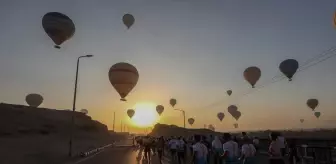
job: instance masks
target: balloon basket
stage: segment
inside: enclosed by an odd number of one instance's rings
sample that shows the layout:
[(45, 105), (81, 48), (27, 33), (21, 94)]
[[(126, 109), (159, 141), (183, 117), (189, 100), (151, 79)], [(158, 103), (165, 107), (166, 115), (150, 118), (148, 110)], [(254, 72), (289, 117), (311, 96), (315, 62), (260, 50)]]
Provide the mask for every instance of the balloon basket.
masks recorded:
[(125, 101), (123, 102), (128, 101), (124, 98), (121, 98), (120, 101)]
[(58, 49), (62, 48), (58, 45), (55, 45), (54, 48)]

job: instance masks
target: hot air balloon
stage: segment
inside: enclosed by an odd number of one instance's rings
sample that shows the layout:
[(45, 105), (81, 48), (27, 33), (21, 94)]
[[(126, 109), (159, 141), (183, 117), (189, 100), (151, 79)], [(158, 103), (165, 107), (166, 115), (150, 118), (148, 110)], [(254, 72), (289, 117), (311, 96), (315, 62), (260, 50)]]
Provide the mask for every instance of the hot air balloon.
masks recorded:
[(135, 112), (133, 109), (128, 109), (127, 111), (127, 115), (131, 118), (134, 116)]
[(238, 110), (237, 106), (234, 105), (230, 105), (228, 108), (228, 112), (232, 115), (234, 112)]
[(44, 30), (47, 34), (53, 41), (55, 44), (55, 46), (54, 47), (59, 49), (61, 44), (72, 37), (74, 35), (75, 31), (75, 26), (72, 20), (67, 16), (61, 13), (55, 12), (49, 12), (44, 15), (42, 19), (42, 25), (44, 29)]
[(231, 115), (238, 121), (241, 116), (241, 112), (240, 111), (236, 111)]
[(238, 123), (233, 124), (234, 126), (234, 128), (238, 128)]
[(315, 112), (314, 114), (316, 118), (319, 118), (321, 114), (320, 112)]
[(177, 103), (177, 100), (173, 98), (171, 99), (170, 100), (170, 104), (173, 108)]
[(288, 81), (292, 81), (292, 78), (293, 76), (296, 72), (299, 67), (299, 64), (297, 60), (293, 59), (287, 59), (280, 63), (279, 68), (282, 73), (290, 80)]
[(128, 29), (134, 24), (135, 20), (134, 16), (130, 14), (125, 14), (122, 19), (124, 24), (126, 25)]
[(227, 90), (227, 94), (230, 96), (232, 94), (232, 90)]
[(209, 126), (208, 124), (208, 129), (213, 130), (211, 131), (215, 131), (215, 127), (211, 124)]
[(85, 114), (88, 114), (88, 110), (86, 109), (82, 109), (79, 111)]
[(218, 119), (221, 121), (222, 121), (225, 115), (223, 112), (219, 112), (217, 115)]
[(28, 105), (32, 107), (37, 107), (41, 105), (43, 101), (43, 97), (41, 95), (37, 94), (28, 94), (25, 99)]
[(191, 126), (194, 124), (195, 120), (194, 118), (190, 118), (189, 117), (188, 122)]
[(110, 68), (109, 73), (109, 79), (112, 85), (116, 90), (119, 94), (121, 98), (120, 100), (122, 101), (126, 101), (125, 97), (126, 97), (135, 86), (137, 84), (139, 77), (139, 75), (137, 69), (132, 65), (128, 63), (124, 63), (123, 62), (115, 64)]
[(307, 102), (308, 107), (309, 107), (314, 111), (316, 107), (317, 107), (319, 103), (317, 99), (308, 99)]
[(300, 119), (300, 122), (303, 123), (304, 121), (304, 119)]
[(258, 67), (252, 66), (253, 67), (248, 67), (246, 70), (245, 68), (244, 75), (245, 80), (249, 82), (252, 86), (252, 88), (255, 88), (255, 85), (256, 83), (259, 79), (261, 75), (261, 71)]
[(164, 106), (160, 105), (157, 105), (156, 108), (157, 113), (160, 115), (162, 114), (164, 110)]

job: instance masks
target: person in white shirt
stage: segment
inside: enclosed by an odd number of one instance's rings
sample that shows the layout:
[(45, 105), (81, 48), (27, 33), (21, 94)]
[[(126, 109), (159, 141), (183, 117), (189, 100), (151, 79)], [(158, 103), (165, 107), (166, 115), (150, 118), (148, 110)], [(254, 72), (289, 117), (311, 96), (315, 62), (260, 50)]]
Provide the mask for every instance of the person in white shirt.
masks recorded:
[(224, 154), (222, 156), (227, 164), (233, 164), (237, 163), (239, 155), (239, 152), (238, 143), (232, 140), (231, 134), (227, 133), (224, 133), (224, 137), (225, 143), (223, 144), (223, 148)]
[(260, 142), (258, 137), (254, 137), (253, 142), (254, 148), (255, 146), (256, 151), (258, 151), (259, 146), (259, 142)]
[(243, 138), (243, 143), (241, 152), (241, 156), (240, 159), (243, 160), (243, 164), (254, 164), (254, 159), (256, 152), (256, 150), (250, 139), (248, 137), (244, 137), (246, 138)]
[(201, 136), (199, 135), (195, 135), (194, 138), (196, 142), (197, 143), (193, 145), (193, 146), (192, 163), (195, 164), (207, 164), (207, 161), (208, 149), (201, 141)]
[(177, 152), (178, 160), (179, 164), (184, 163), (185, 163), (185, 148), (186, 144), (181, 136), (180, 138), (179, 136), (177, 148)]
[(172, 160), (173, 161), (175, 161), (177, 158), (177, 149), (179, 141), (174, 137), (172, 137), (168, 144), (170, 149)]
[(281, 149), (279, 143), (278, 141), (277, 143), (277, 139), (278, 135), (274, 132), (270, 134), (271, 143), (269, 147), (269, 152), (270, 156), (269, 160), (269, 164), (285, 164), (281, 151)]
[(285, 138), (280, 134), (282, 133), (278, 133), (277, 141), (279, 144), (281, 151), (283, 157), (286, 153), (286, 142)]
[(215, 136), (215, 138), (212, 142), (212, 152), (213, 150), (215, 164), (219, 164), (221, 163), (220, 161), (220, 157), (223, 153), (223, 146), (221, 141), (220, 141), (218, 136)]

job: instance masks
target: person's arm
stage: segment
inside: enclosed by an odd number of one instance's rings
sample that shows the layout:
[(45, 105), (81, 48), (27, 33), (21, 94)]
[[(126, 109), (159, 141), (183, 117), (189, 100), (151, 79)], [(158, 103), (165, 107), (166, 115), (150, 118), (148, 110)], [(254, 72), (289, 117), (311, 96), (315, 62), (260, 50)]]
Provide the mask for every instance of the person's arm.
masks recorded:
[(242, 147), (241, 153), (241, 157), (240, 155), (239, 160), (241, 160), (245, 158), (245, 156), (247, 149), (246, 151), (246, 147), (244, 144)]
[(272, 156), (275, 154), (272, 152), (274, 152), (273, 147), (274, 146), (273, 142), (272, 142), (269, 147), (269, 155)]
[(223, 144), (223, 151), (224, 151), (222, 155), (221, 156), (221, 157), (225, 157), (228, 156), (228, 152), (229, 154), (228, 150), (229, 148), (227, 144)]
[(196, 151), (196, 147), (192, 146), (192, 150), (193, 148), (192, 153), (192, 157), (190, 163), (190, 164), (194, 164), (195, 159), (197, 150)]

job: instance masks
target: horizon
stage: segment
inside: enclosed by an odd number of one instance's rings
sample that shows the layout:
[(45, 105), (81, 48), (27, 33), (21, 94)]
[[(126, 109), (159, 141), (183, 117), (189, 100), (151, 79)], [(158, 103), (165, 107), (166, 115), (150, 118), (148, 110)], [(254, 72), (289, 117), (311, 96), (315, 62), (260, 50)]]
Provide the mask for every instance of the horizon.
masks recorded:
[[(268, 129), (287, 129), (336, 128), (335, 98), (336, 68), (336, 30), (332, 24), (336, 1), (332, 0), (321, 2), (309, 0), (290, 1), (292, 0), (274, 1), (256, 0), (252, 2), (240, 0), (232, 2), (215, 0), (206, 1), (196, 0), (168, 1), (140, 0), (107, 1), (99, 0), (94, 2), (87, 0), (69, 2), (64, 0), (56, 1), (35, 0), (29, 1), (12, 0), (0, 3), (0, 21), (4, 22), (0, 29), (1, 42), (0, 47), (0, 101), (13, 104), (26, 104), (25, 97), (31, 93), (41, 94), (44, 100), (40, 107), (58, 109), (72, 109), (73, 95), (77, 56), (91, 54), (95, 56), (80, 61), (76, 111), (87, 109), (90, 117), (107, 125), (109, 129), (113, 127), (113, 112), (116, 112), (115, 127), (120, 127), (122, 122), (130, 126), (135, 131), (142, 131), (141, 127), (152, 126), (156, 123), (174, 124), (183, 127), (183, 118), (182, 113), (173, 109), (185, 109), (186, 119), (195, 118), (194, 128), (211, 124), (220, 131), (229, 130)], [(64, 13), (72, 19), (76, 27), (74, 36), (62, 44), (60, 49), (55, 49), (52, 41), (44, 31), (41, 24), (43, 15), (54, 11)], [(126, 98), (127, 102), (121, 102), (120, 97), (110, 83), (108, 75), (110, 67), (119, 62), (127, 62), (135, 66), (139, 73), (139, 82)], [(283, 60), (292, 58), (297, 60), (301, 66), (290, 83), (283, 77), (278, 67)], [(244, 80), (243, 73), (246, 68), (254, 65), (261, 69), (261, 76), (254, 89)], [(125, 111), (144, 105), (151, 117), (130, 120)], [(311, 109), (306, 105), (306, 101), (314, 97), (320, 101), (315, 111), (321, 112), (321, 117), (316, 119)], [(134, 15), (135, 19), (134, 25), (128, 30), (122, 22), (122, 16), (128, 12)], [(237, 105), (242, 114), (237, 122), (227, 111), (228, 105)], [(155, 111), (155, 105), (163, 105), (165, 109), (160, 118)], [(224, 119), (221, 123), (216, 116), (218, 112), (224, 112)], [(324, 57), (318, 60), (313, 58), (332, 48)], [(177, 99), (176, 107), (171, 107), (169, 101), (172, 97)], [(227, 96), (227, 90), (232, 90), (232, 96)], [(240, 124), (238, 129), (233, 128), (234, 123)], [(299, 119), (304, 119), (304, 123), (300, 123)]]

